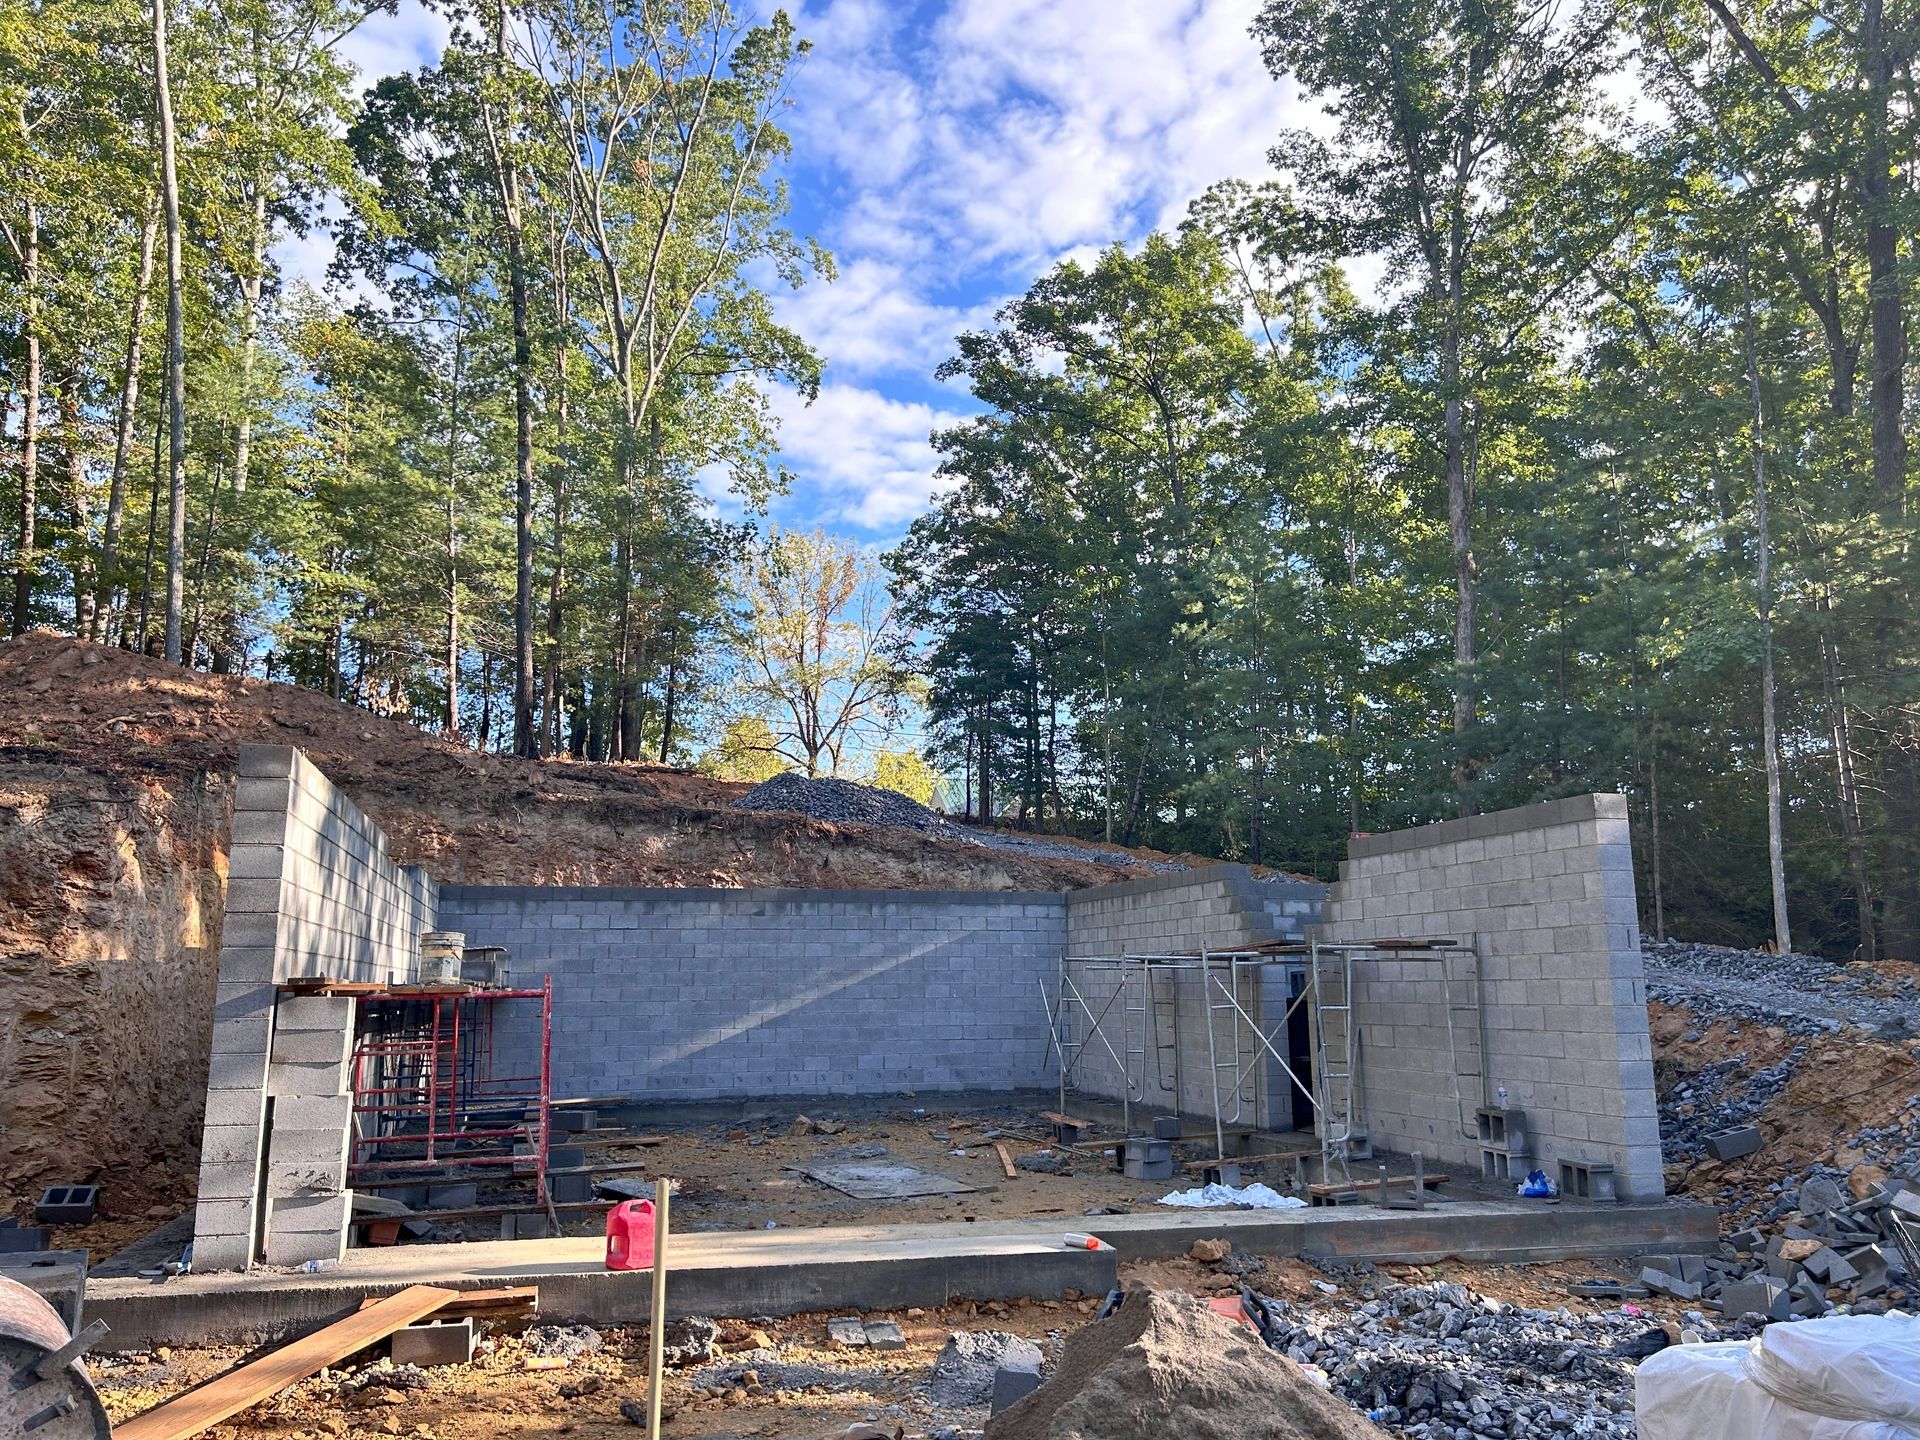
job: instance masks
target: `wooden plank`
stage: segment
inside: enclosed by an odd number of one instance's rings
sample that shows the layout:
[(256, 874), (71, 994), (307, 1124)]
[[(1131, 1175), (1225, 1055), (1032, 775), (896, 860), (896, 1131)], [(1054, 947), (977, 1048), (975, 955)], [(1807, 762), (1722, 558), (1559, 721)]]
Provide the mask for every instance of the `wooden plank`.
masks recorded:
[[(1378, 1191), (1380, 1183), (1378, 1177), (1353, 1183), (1335, 1182), (1312, 1183), (1307, 1187), (1311, 1196), (1324, 1197)], [(1450, 1177), (1445, 1172), (1424, 1175), (1425, 1187), (1429, 1188), (1446, 1184)], [(1387, 1181), (1389, 1188), (1413, 1185), (1414, 1176), (1390, 1176)]]
[(1247, 1165), (1289, 1161), (1296, 1159), (1303, 1155), (1316, 1157), (1321, 1153), (1317, 1147), (1313, 1149), (1265, 1153), (1240, 1156), (1229, 1156), (1224, 1159), (1207, 1159), (1183, 1163), (1181, 1168), (1186, 1172), (1195, 1173), (1222, 1165)]
[(1005, 1177), (1011, 1179), (1016, 1177), (1016, 1168), (1011, 1158), (1007, 1147), (1004, 1143), (995, 1141), (992, 1147), (999, 1158)]
[(1089, 1121), (1076, 1119), (1058, 1112), (1048, 1111), (1040, 1111), (1038, 1117), (1053, 1124), (1071, 1126), (1086, 1129), (1093, 1128), (1093, 1122)]
[[(490, 1317), (509, 1311), (537, 1309), (538, 1290), (534, 1285), (457, 1291), (454, 1297), (427, 1318), (455, 1318), (470, 1315)], [(380, 1304), (384, 1297), (368, 1297), (358, 1308), (362, 1312)]]
[(344, 1359), (459, 1298), (459, 1292), (433, 1286), (413, 1286), (297, 1340), (115, 1427), (116, 1440), (184, 1440), (280, 1392), (286, 1387)]

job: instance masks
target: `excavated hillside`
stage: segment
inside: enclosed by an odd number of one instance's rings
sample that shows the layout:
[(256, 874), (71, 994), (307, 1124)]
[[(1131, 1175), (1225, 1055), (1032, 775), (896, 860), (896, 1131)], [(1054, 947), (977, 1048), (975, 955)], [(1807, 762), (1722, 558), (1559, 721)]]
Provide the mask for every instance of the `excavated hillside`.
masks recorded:
[(243, 742), (299, 745), (389, 834), (396, 861), (421, 864), (445, 882), (736, 887), (753, 885), (1000, 890), (1073, 888), (1149, 872), (1147, 860), (1109, 851), (1100, 864), (1001, 850), (910, 830), (820, 821), (790, 812), (733, 808), (747, 787), (665, 767), (526, 761), (483, 754), (293, 685), (208, 675), (44, 632), (0, 643), (0, 1082), (0, 1185), (19, 1194), (42, 1182), (109, 1180), (116, 1210), (191, 1193), (225, 882), (233, 763)]

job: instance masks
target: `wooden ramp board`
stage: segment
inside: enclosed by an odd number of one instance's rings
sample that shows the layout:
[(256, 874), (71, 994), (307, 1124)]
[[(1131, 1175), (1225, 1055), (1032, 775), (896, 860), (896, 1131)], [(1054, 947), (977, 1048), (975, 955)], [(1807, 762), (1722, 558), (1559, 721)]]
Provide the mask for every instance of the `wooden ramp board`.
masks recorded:
[(461, 1298), (459, 1291), (431, 1286), (412, 1286), (225, 1374), (114, 1428), (115, 1440), (184, 1440), (274, 1395), (286, 1387), (373, 1344)]

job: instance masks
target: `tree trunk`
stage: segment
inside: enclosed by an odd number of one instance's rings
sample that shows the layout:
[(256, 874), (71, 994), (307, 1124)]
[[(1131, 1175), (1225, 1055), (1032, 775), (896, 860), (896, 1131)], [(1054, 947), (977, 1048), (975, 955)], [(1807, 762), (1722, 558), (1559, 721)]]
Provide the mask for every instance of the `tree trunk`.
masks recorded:
[(677, 626), (669, 629), (667, 640), (667, 662), (663, 700), (663, 728), (659, 752), (659, 763), (665, 765), (669, 762), (670, 748), (674, 726), (677, 672)]
[(161, 151), (161, 184), (167, 239), (167, 349), (169, 457), (169, 501), (164, 656), (171, 663), (181, 663), (185, 567), (186, 465), (182, 231), (176, 156), (176, 133), (171, 99), (167, 42), (167, 0), (153, 0), (153, 57)]
[(460, 617), (459, 606), (458, 460), (460, 435), (460, 408), (464, 363), (464, 326), (456, 324), (454, 360), (449, 407), (447, 453), (445, 472), (445, 516), (444, 547), (446, 562), (446, 588), (444, 665), (446, 677), (443, 729), (449, 737), (458, 737), (460, 729), (459, 714), (460, 681), (459, 668)]
[(1781, 783), (1776, 725), (1773, 644), (1771, 627), (1770, 526), (1766, 472), (1763, 398), (1758, 371), (1749, 269), (1743, 260), (1742, 275), (1746, 361), (1751, 397), (1752, 459), (1755, 483), (1754, 513), (1757, 536), (1757, 605), (1761, 636), (1761, 695), (1764, 755), (1767, 789), (1767, 831), (1776, 952), (1786, 954), (1792, 951), (1784, 873)]
[(38, 446), (42, 380), (39, 275), (40, 238), (37, 202), (27, 200), (21, 250), (22, 328), (25, 372), (17, 546), (15, 557), (11, 634), (24, 635), (30, 624), (36, 570)]
[(87, 638), (95, 641), (110, 628), (112, 612), (118, 608), (119, 546), (131, 452), (136, 426), (141, 358), (159, 224), (158, 196), (150, 197), (141, 232), (140, 262), (132, 303), (117, 406), (115, 446), (94, 596), (94, 610)]
[[(249, 271), (241, 277), (242, 307), (242, 340), (239, 363), (237, 409), (230, 494), (236, 501), (248, 491), (253, 414), (252, 390), (257, 358), (260, 304), (264, 285), (267, 238), (267, 209), (265, 185), (256, 185), (251, 217), (252, 229)], [(241, 633), (237, 593), (224, 596), (215, 633), (211, 643), (213, 673), (229, 673), (243, 668), (245, 641)]]
[(1871, 880), (1864, 844), (1860, 794), (1853, 754), (1852, 730), (1838, 652), (1831, 629), (1832, 594), (1823, 592), (1819, 603), (1823, 685), (1828, 706), (1835, 757), (1836, 782), (1845, 848), (1854, 888), (1859, 942), (1854, 958), (1869, 961), (1876, 959), (1878, 951)]
[(568, 348), (565, 338), (570, 308), (565, 244), (554, 244), (556, 328), (562, 339), (556, 344), (554, 386), (556, 456), (552, 486), (552, 533), (553, 553), (547, 603), (547, 658), (544, 670), (543, 723), (543, 754), (557, 754), (563, 741), (561, 710), (564, 693), (560, 677), (562, 654), (566, 560), (565, 547), (570, 456), (569, 443), (569, 399), (567, 381)]
[(91, 593), (86, 587), (79, 559), (86, 551), (90, 525), (90, 514), (81, 410), (76, 380), (69, 380), (61, 389), (58, 401), (66, 475), (67, 500), (73, 537), (73, 608), (76, 636), (83, 638), (91, 627)]

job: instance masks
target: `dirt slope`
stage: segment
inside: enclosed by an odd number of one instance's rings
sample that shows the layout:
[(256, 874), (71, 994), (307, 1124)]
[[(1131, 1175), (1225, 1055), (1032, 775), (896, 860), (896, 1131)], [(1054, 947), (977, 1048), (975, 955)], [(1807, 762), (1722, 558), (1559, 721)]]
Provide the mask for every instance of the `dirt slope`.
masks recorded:
[(745, 787), (667, 768), (524, 761), (485, 755), (294, 686), (203, 674), (42, 632), (0, 643), (0, 1185), (22, 1201), (37, 1184), (106, 1179), (109, 1204), (124, 1215), (191, 1190), (226, 873), (230, 778), (239, 745), (250, 742), (299, 745), (388, 832), (397, 861), (423, 864), (444, 882), (1062, 890), (1126, 877), (1111, 866), (1016, 854), (903, 831), (826, 823), (791, 814), (730, 808)]

